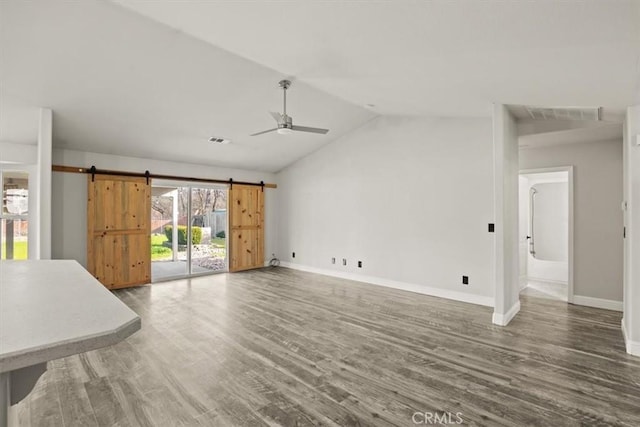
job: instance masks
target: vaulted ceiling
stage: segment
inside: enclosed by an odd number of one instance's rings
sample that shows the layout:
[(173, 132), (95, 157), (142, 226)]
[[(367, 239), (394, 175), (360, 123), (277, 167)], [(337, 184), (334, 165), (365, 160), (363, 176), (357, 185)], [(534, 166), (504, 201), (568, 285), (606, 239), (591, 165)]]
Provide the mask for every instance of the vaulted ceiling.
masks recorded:
[[(599, 0), (561, 2), (554, 0), (523, 2), (449, 0), (374, 2), (348, 1), (251, 1), (247, 2), (138, 0), (33, 1), (2, 0), (0, 13), (0, 141), (29, 142), (34, 136), (21, 123), (34, 116), (29, 107), (44, 106), (53, 108), (55, 146), (98, 152), (271, 171), (278, 170), (381, 114), (453, 116), (490, 116), (492, 102), (524, 105), (605, 107), (605, 111), (619, 113), (636, 101), (640, 47), (638, 2)], [(287, 108), (297, 124), (331, 128), (328, 135), (247, 135), (274, 126), (268, 111), (280, 111), (282, 99), (276, 83), (283, 77), (294, 77)], [(233, 139), (231, 145), (214, 145), (206, 140), (212, 135)]]
[[(32, 106), (51, 107), (54, 112), (54, 147), (95, 152), (266, 171), (276, 171), (374, 117), (374, 113), (295, 80), (288, 95), (288, 110), (297, 124), (330, 128), (328, 135), (307, 134), (248, 136), (252, 133), (275, 127), (275, 121), (267, 112), (282, 109), (282, 93), (278, 86), (282, 73), (246, 59), (141, 16), (110, 2), (90, 0), (80, 2), (48, 0), (23, 2), (3, 0), (0, 4), (0, 38), (2, 58), (0, 77), (2, 96), (0, 103), (0, 141), (32, 144), (37, 134)], [(232, 139), (231, 145), (221, 145), (209, 142), (210, 135)]]

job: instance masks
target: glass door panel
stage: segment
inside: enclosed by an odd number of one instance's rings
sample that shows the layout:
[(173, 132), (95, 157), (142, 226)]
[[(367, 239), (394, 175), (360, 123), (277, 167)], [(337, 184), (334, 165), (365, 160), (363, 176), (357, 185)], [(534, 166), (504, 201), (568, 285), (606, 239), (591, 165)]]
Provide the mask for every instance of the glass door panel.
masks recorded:
[(191, 191), (191, 235), (192, 239), (191, 254), (191, 274), (227, 271), (227, 213), (226, 208), (227, 204), (227, 189), (223, 187), (216, 188), (212, 187), (193, 187)]
[(187, 235), (189, 200), (189, 188), (165, 185), (157, 185), (153, 182), (152, 187), (151, 214), (151, 247), (152, 281), (156, 281), (171, 278), (183, 277), (189, 274)]

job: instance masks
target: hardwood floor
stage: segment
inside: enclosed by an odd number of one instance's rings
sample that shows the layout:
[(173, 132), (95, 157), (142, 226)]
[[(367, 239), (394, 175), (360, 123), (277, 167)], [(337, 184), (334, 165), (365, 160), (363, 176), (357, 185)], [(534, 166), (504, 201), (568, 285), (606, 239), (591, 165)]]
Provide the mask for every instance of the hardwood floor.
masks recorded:
[(424, 418), (424, 412), (452, 413), (454, 423), (457, 412), (467, 425), (551, 426), (576, 425), (640, 425), (640, 359), (625, 354), (620, 329), (620, 313), (527, 296), (522, 296), (522, 310), (508, 327), (491, 325), (492, 309), (375, 286), (280, 268), (196, 278), (119, 291), (115, 294), (143, 318), (143, 329), (119, 345), (52, 362), (31, 396), (17, 406), (21, 426), (255, 426), (274, 425), (409, 426)]

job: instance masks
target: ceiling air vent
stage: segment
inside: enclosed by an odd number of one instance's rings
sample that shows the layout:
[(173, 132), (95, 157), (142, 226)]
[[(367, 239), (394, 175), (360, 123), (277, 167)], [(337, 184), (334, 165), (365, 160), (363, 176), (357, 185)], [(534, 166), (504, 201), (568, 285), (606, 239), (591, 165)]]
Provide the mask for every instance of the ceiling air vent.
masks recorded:
[(602, 107), (591, 107), (587, 108), (577, 107), (539, 107), (523, 106), (530, 119), (541, 120), (576, 120), (583, 121), (588, 120), (597, 121), (602, 120)]
[(231, 140), (219, 137), (217, 137), (213, 136), (215, 137), (210, 137), (209, 140), (211, 142), (221, 144), (228, 144), (232, 141)]

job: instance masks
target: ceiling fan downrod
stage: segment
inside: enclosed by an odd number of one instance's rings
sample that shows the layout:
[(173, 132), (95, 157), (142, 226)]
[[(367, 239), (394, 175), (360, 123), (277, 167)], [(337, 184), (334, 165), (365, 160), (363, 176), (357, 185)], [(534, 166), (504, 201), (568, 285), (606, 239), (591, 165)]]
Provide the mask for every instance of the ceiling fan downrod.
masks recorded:
[(290, 86), (292, 81), (284, 79), (286, 80), (282, 80), (279, 82), (279, 86), (283, 89), (283, 115), (285, 116), (287, 115), (286, 102), (286, 96), (287, 90)]

